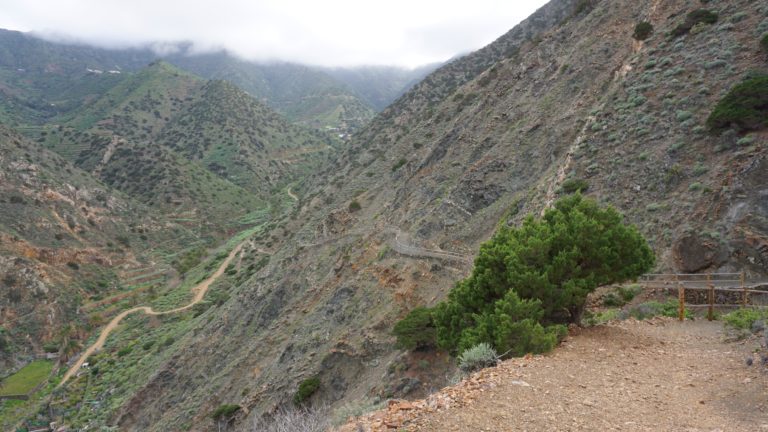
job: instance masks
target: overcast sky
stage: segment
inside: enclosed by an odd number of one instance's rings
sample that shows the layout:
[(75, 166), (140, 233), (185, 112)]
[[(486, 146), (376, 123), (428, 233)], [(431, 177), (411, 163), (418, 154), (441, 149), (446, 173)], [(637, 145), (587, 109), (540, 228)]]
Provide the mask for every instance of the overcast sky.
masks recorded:
[(110, 0), (0, 0), (0, 27), (13, 30), (32, 31), (51, 39), (63, 38), (108, 47), (134, 46), (157, 41), (192, 41), (199, 50), (225, 48), (251, 60), (282, 60), (329, 66), (347, 66), (368, 64), (414, 66), (447, 59), (455, 55), (480, 48), (503, 34), (546, 2), (542, 0), (380, 0), (376, 2), (365, 0)]

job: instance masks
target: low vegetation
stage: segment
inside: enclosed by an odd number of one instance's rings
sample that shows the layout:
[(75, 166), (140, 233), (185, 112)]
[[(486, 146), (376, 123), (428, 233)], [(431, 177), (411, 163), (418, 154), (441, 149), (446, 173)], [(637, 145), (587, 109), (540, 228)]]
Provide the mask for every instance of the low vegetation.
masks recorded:
[(562, 183), (561, 187), (561, 191), (566, 194), (572, 194), (578, 192), (585, 192), (588, 190), (589, 186), (588, 182), (583, 179), (568, 179)]
[(213, 411), (210, 416), (215, 420), (226, 419), (230, 417), (242, 408), (236, 404), (222, 404)]
[(767, 33), (761, 38), (760, 43), (761, 48), (764, 53), (768, 54), (768, 33)]
[(706, 125), (711, 133), (719, 133), (730, 128), (745, 131), (759, 130), (768, 127), (768, 75), (762, 74), (745, 80), (732, 88), (728, 93), (716, 106), (706, 121)]
[(487, 343), (480, 343), (462, 352), (458, 357), (459, 367), (463, 372), (468, 373), (488, 367), (494, 366), (499, 363), (500, 358), (494, 349)]
[(750, 309), (740, 309), (729, 313), (722, 316), (723, 321), (728, 325), (736, 329), (751, 330), (754, 324), (759, 321), (768, 322), (768, 310)]
[(715, 24), (718, 20), (718, 14), (706, 9), (698, 9), (689, 13), (683, 23), (679, 24), (670, 34), (674, 37), (679, 37), (688, 34), (697, 24)]
[(321, 383), (319, 377), (312, 377), (305, 380), (301, 382), (297, 391), (294, 396), (293, 401), (295, 405), (301, 405), (305, 403), (319, 388)]
[(40, 360), (29, 364), (14, 374), (3, 380), (0, 384), (0, 396), (7, 395), (24, 395), (34, 390), (40, 384), (47, 379), (50, 374), (54, 364), (50, 361)]
[(653, 25), (646, 21), (642, 21), (637, 24), (634, 29), (633, 38), (639, 41), (646, 40), (653, 32)]
[(283, 407), (278, 410), (268, 418), (256, 417), (253, 422), (251, 430), (263, 432), (323, 432), (329, 429), (331, 425), (329, 416), (326, 409), (322, 408), (319, 409), (310, 407)]

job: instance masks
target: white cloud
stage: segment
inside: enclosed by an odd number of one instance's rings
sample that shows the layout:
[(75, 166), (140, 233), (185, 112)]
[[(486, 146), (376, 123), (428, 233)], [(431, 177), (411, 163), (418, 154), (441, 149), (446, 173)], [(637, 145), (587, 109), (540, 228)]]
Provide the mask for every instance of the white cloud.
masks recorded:
[(456, 54), (480, 48), (504, 33), (543, 4), (545, 0), (514, 1), (492, 0), (457, 1), (451, 0), (394, 0), (373, 2), (365, 0), (203, 0), (48, 0), (3, 0), (0, 27), (25, 31), (33, 31), (51, 38), (67, 38), (107, 47), (137, 45), (174, 41), (192, 41), (197, 49), (224, 47), (244, 57), (259, 60), (276, 59), (331, 66), (370, 64), (393, 64), (409, 66), (444, 60)]

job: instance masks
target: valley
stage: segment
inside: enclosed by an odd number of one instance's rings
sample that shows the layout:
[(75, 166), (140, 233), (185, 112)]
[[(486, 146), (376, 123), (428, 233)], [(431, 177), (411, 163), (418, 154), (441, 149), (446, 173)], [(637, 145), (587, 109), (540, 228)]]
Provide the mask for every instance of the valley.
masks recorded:
[[(640, 307), (670, 308), (667, 296), (619, 300), (641, 273), (741, 273), (750, 282), (768, 278), (768, 125), (765, 104), (768, 51), (760, 41), (768, 31), (768, 7), (760, 1), (552, 0), (487, 46), (445, 62), (408, 70), (392, 67), (331, 68), (244, 60), (225, 50), (199, 53), (181, 42), (162, 56), (148, 48), (103, 48), (46, 40), (14, 31), (0, 30), (0, 377), (29, 398), (0, 401), (0, 429), (47, 427), (53, 422), (64, 430), (176, 431), (247, 431), (289, 407), (318, 407), (333, 427), (362, 427), (366, 430), (508, 430), (494, 411), (505, 411), (531, 430), (611, 428), (633, 430), (701, 428), (747, 430), (762, 426), (763, 405), (743, 413), (766, 380), (755, 369), (742, 369), (743, 347), (758, 345), (766, 330), (750, 328), (764, 319), (762, 297), (755, 295), (742, 304), (754, 310), (740, 342), (724, 341), (723, 324), (631, 316)], [(618, 212), (616, 219), (632, 227), (654, 258), (584, 298), (575, 322), (539, 317), (535, 324), (566, 329), (553, 353), (513, 359), (471, 375), (457, 373), (457, 353), (432, 343), (405, 348), (392, 330), (419, 307), (431, 311), (423, 333), (435, 332), (435, 310), (471, 279), (513, 281), (506, 273), (515, 261), (490, 259), (498, 233), (542, 233), (520, 266), (569, 249), (530, 224), (577, 196)], [(591, 256), (556, 274), (575, 274), (599, 261)], [(529, 278), (525, 288), (554, 285), (552, 273)], [(673, 389), (666, 382), (694, 381), (706, 375), (708, 384)], [(593, 274), (560, 290), (587, 287), (600, 278)], [(706, 358), (706, 367), (693, 371), (683, 365)], [(668, 407), (663, 401), (681, 393), (685, 400)], [(619, 254), (602, 245), (606, 264)], [(602, 380), (606, 371), (631, 379)], [(597, 232), (609, 223), (582, 224)], [(724, 309), (717, 314), (728, 323), (734, 316)], [(496, 265), (481, 277), (480, 264)], [(450, 397), (450, 407), (433, 405)]]

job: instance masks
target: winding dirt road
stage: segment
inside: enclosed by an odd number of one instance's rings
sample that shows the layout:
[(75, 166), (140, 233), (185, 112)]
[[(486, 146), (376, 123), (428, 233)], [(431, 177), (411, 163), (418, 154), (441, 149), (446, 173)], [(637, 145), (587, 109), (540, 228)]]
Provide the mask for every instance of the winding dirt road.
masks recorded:
[(292, 192), (290, 188), (287, 188), (286, 191), (289, 196), (295, 201), (297, 201), (299, 200), (298, 196), (297, 196)]
[(154, 311), (151, 307), (145, 306), (136, 307), (125, 311), (121, 313), (112, 319), (101, 332), (98, 338), (94, 344), (87, 348), (77, 361), (66, 373), (60, 382), (59, 387), (63, 386), (81, 367), (91, 355), (102, 348), (107, 339), (110, 334), (126, 316), (140, 311), (148, 315), (158, 316), (181, 312), (191, 308), (202, 300), (207, 292), (211, 284), (223, 274), (230, 263), (241, 249), (244, 243), (241, 243), (232, 250), (214, 273), (209, 277), (200, 283), (192, 287), (191, 291), (194, 295), (193, 299), (188, 305), (165, 311)]

